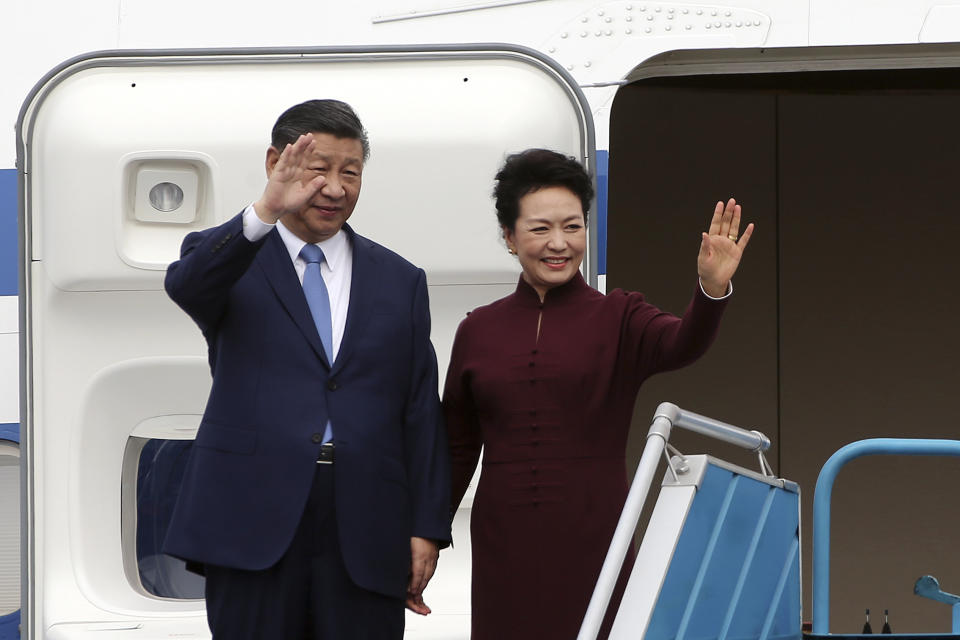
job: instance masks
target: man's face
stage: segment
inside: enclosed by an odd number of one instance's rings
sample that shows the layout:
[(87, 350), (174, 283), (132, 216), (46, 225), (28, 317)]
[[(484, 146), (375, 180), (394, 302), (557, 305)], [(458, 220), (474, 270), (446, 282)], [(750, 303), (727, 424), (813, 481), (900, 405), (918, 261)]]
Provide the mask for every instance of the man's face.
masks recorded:
[[(307, 169), (301, 181), (305, 184), (318, 175), (325, 177), (325, 183), (304, 208), (298, 212), (285, 215), (281, 220), (290, 231), (306, 242), (315, 243), (330, 238), (338, 232), (354, 210), (360, 193), (363, 164), (363, 149), (360, 140), (352, 138), (339, 138), (331, 134), (313, 132), (315, 145), (308, 157)], [(268, 152), (268, 177), (271, 173), (280, 155), (278, 150), (272, 148)]]

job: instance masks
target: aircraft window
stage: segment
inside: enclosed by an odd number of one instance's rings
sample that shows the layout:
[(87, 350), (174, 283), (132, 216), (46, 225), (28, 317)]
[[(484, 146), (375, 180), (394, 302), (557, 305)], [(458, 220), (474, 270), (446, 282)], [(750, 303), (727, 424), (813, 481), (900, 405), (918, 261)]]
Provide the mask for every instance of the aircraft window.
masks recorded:
[(20, 558), (19, 535), (20, 529), (19, 506), (20, 481), (19, 466), (19, 448), (16, 443), (0, 440), (0, 618), (16, 612), (20, 607)]
[[(129, 498), (124, 499), (124, 510), (135, 510), (135, 535), (124, 537), (125, 556), (128, 560), (135, 558), (136, 571), (127, 571), (131, 580), (148, 594), (161, 598), (198, 599), (204, 597), (204, 581), (202, 577), (187, 570), (184, 562), (162, 553), (161, 549), (179, 491), (192, 440), (152, 439), (132, 437), (127, 448), (126, 463), (136, 470), (136, 505), (131, 504)], [(130, 522), (126, 516), (123, 521)]]

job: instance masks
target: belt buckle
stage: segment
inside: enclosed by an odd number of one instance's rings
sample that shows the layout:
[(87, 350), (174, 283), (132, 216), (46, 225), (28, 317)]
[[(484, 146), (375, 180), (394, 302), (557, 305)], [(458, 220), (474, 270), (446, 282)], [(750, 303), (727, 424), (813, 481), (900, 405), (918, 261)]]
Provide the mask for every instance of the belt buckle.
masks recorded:
[(317, 462), (317, 464), (334, 464), (334, 452), (335, 448), (333, 442), (328, 442), (321, 445)]

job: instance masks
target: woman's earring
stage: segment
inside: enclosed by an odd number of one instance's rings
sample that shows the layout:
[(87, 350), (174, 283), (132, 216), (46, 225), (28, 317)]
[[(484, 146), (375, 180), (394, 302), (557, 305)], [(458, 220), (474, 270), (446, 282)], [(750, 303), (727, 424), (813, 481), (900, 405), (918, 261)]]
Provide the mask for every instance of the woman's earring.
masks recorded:
[(515, 249), (509, 246), (508, 251), (511, 255), (516, 255), (517, 253)]

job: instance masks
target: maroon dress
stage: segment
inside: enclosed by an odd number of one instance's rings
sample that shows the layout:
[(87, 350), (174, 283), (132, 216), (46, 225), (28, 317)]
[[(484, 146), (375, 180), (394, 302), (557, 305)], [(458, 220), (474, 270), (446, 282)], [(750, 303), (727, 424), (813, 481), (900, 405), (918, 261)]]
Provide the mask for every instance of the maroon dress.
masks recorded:
[(544, 302), (521, 277), (515, 293), (472, 312), (458, 327), (445, 385), (444, 400), (451, 451), (454, 507), (460, 503), (484, 447), (482, 470), (472, 509), (472, 640), (574, 639), (578, 632), (627, 493), (625, 449), (636, 394), (642, 382), (652, 374), (688, 364), (705, 352), (715, 335), (726, 302), (708, 299), (698, 288), (682, 320), (645, 302), (641, 294), (616, 290), (605, 296), (593, 289), (577, 274), (570, 282), (547, 291)]

